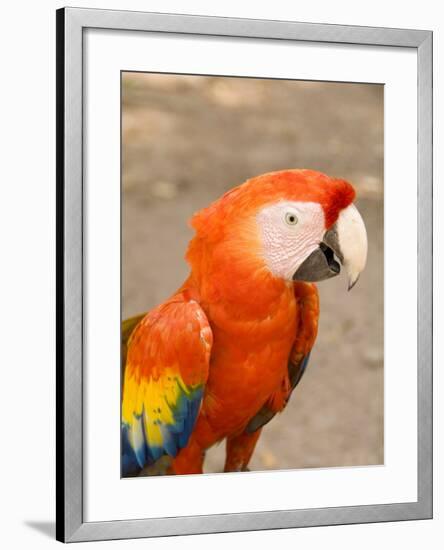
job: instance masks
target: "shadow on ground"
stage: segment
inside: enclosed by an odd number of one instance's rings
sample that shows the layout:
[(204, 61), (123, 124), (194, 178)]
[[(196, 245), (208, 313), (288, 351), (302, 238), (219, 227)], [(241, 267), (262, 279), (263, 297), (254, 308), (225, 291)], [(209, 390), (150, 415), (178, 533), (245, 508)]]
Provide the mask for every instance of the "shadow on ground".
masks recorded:
[(24, 525), (33, 529), (50, 538), (55, 538), (55, 522), (51, 521), (24, 521)]

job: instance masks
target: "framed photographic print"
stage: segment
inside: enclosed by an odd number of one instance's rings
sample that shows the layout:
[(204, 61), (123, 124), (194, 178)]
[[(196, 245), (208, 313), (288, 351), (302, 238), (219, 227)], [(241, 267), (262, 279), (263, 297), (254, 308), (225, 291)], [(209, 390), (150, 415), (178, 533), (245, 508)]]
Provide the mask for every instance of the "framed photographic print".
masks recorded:
[(432, 510), (432, 32), (424, 31), (67, 8), (57, 11), (57, 539), (66, 542), (431, 518)]

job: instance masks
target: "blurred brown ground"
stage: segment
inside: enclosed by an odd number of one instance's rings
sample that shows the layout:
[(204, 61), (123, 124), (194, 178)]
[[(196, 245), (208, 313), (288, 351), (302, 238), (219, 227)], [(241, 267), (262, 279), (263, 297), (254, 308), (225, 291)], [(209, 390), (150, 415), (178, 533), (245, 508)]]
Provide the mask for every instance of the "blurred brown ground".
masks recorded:
[[(357, 189), (359, 209), (365, 221), (369, 238), (369, 253), (367, 267), (356, 287), (348, 294), (343, 276), (319, 284), (321, 307), (319, 334), (308, 369), (285, 411), (270, 422), (264, 430), (250, 465), (251, 470), (383, 464), (383, 86), (370, 85), (124, 73), (122, 81), (123, 184), (122, 229), (122, 318), (148, 310), (168, 297), (186, 279), (188, 268), (183, 257), (192, 232), (186, 223), (193, 212), (205, 206), (228, 189), (255, 175), (284, 168), (311, 168), (351, 181)], [(225, 447), (222, 443), (207, 453), (206, 472), (222, 471)]]

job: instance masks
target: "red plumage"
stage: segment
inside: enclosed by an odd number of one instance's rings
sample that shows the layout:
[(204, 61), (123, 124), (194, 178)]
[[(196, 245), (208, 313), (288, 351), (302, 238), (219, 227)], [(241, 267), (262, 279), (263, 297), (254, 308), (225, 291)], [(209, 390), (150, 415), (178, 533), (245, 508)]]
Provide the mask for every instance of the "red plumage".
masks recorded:
[[(178, 474), (202, 472), (204, 451), (220, 440), (227, 438), (226, 471), (246, 469), (260, 433), (262, 418), (267, 419), (284, 408), (295, 384), (305, 368), (306, 360), (317, 335), (319, 308), (318, 294), (315, 283), (289, 282), (275, 276), (268, 270), (262, 257), (255, 222), (255, 213), (264, 206), (282, 200), (320, 203), (324, 212), (326, 230), (334, 224), (340, 212), (354, 200), (355, 192), (349, 183), (310, 170), (289, 170), (256, 177), (229, 191), (218, 200), (193, 216), (191, 223), (196, 232), (186, 254), (191, 270), (189, 278), (170, 300), (196, 304), (201, 308), (212, 334), (212, 343), (207, 376), (198, 378), (205, 385), (200, 409), (190, 437), (171, 463), (170, 472)], [(204, 360), (203, 351), (196, 350), (183, 344), (184, 335), (169, 330), (152, 332), (138, 328), (129, 344), (128, 359), (129, 367), (141, 377), (156, 363), (158, 369), (180, 362), (182, 374), (193, 369), (195, 362)], [(142, 356), (152, 338), (161, 339), (156, 343), (158, 356), (147, 367)], [(153, 324), (156, 316), (163, 315), (161, 306), (147, 315), (141, 326)], [(187, 309), (181, 311), (181, 315), (187, 315)], [(176, 347), (176, 340), (183, 343)], [(131, 375), (127, 372), (125, 380)]]

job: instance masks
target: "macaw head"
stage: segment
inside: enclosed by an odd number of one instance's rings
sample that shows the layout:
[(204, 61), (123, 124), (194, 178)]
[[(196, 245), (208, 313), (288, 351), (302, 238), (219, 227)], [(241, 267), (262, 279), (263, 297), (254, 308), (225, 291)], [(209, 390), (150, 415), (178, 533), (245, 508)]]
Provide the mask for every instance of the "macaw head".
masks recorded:
[(287, 170), (262, 175), (252, 179), (226, 193), (223, 197), (196, 215), (192, 223), (200, 235), (211, 239), (210, 235), (238, 247), (240, 251), (239, 258), (254, 255), (262, 260), (266, 269), (274, 276), (289, 281), (294, 280), (310, 282), (322, 281), (338, 275), (343, 267), (348, 277), (348, 289), (353, 288), (366, 264), (367, 250), (367, 235), (363, 220), (354, 204), (355, 192), (351, 184), (343, 180), (331, 178), (324, 174), (309, 170)]

